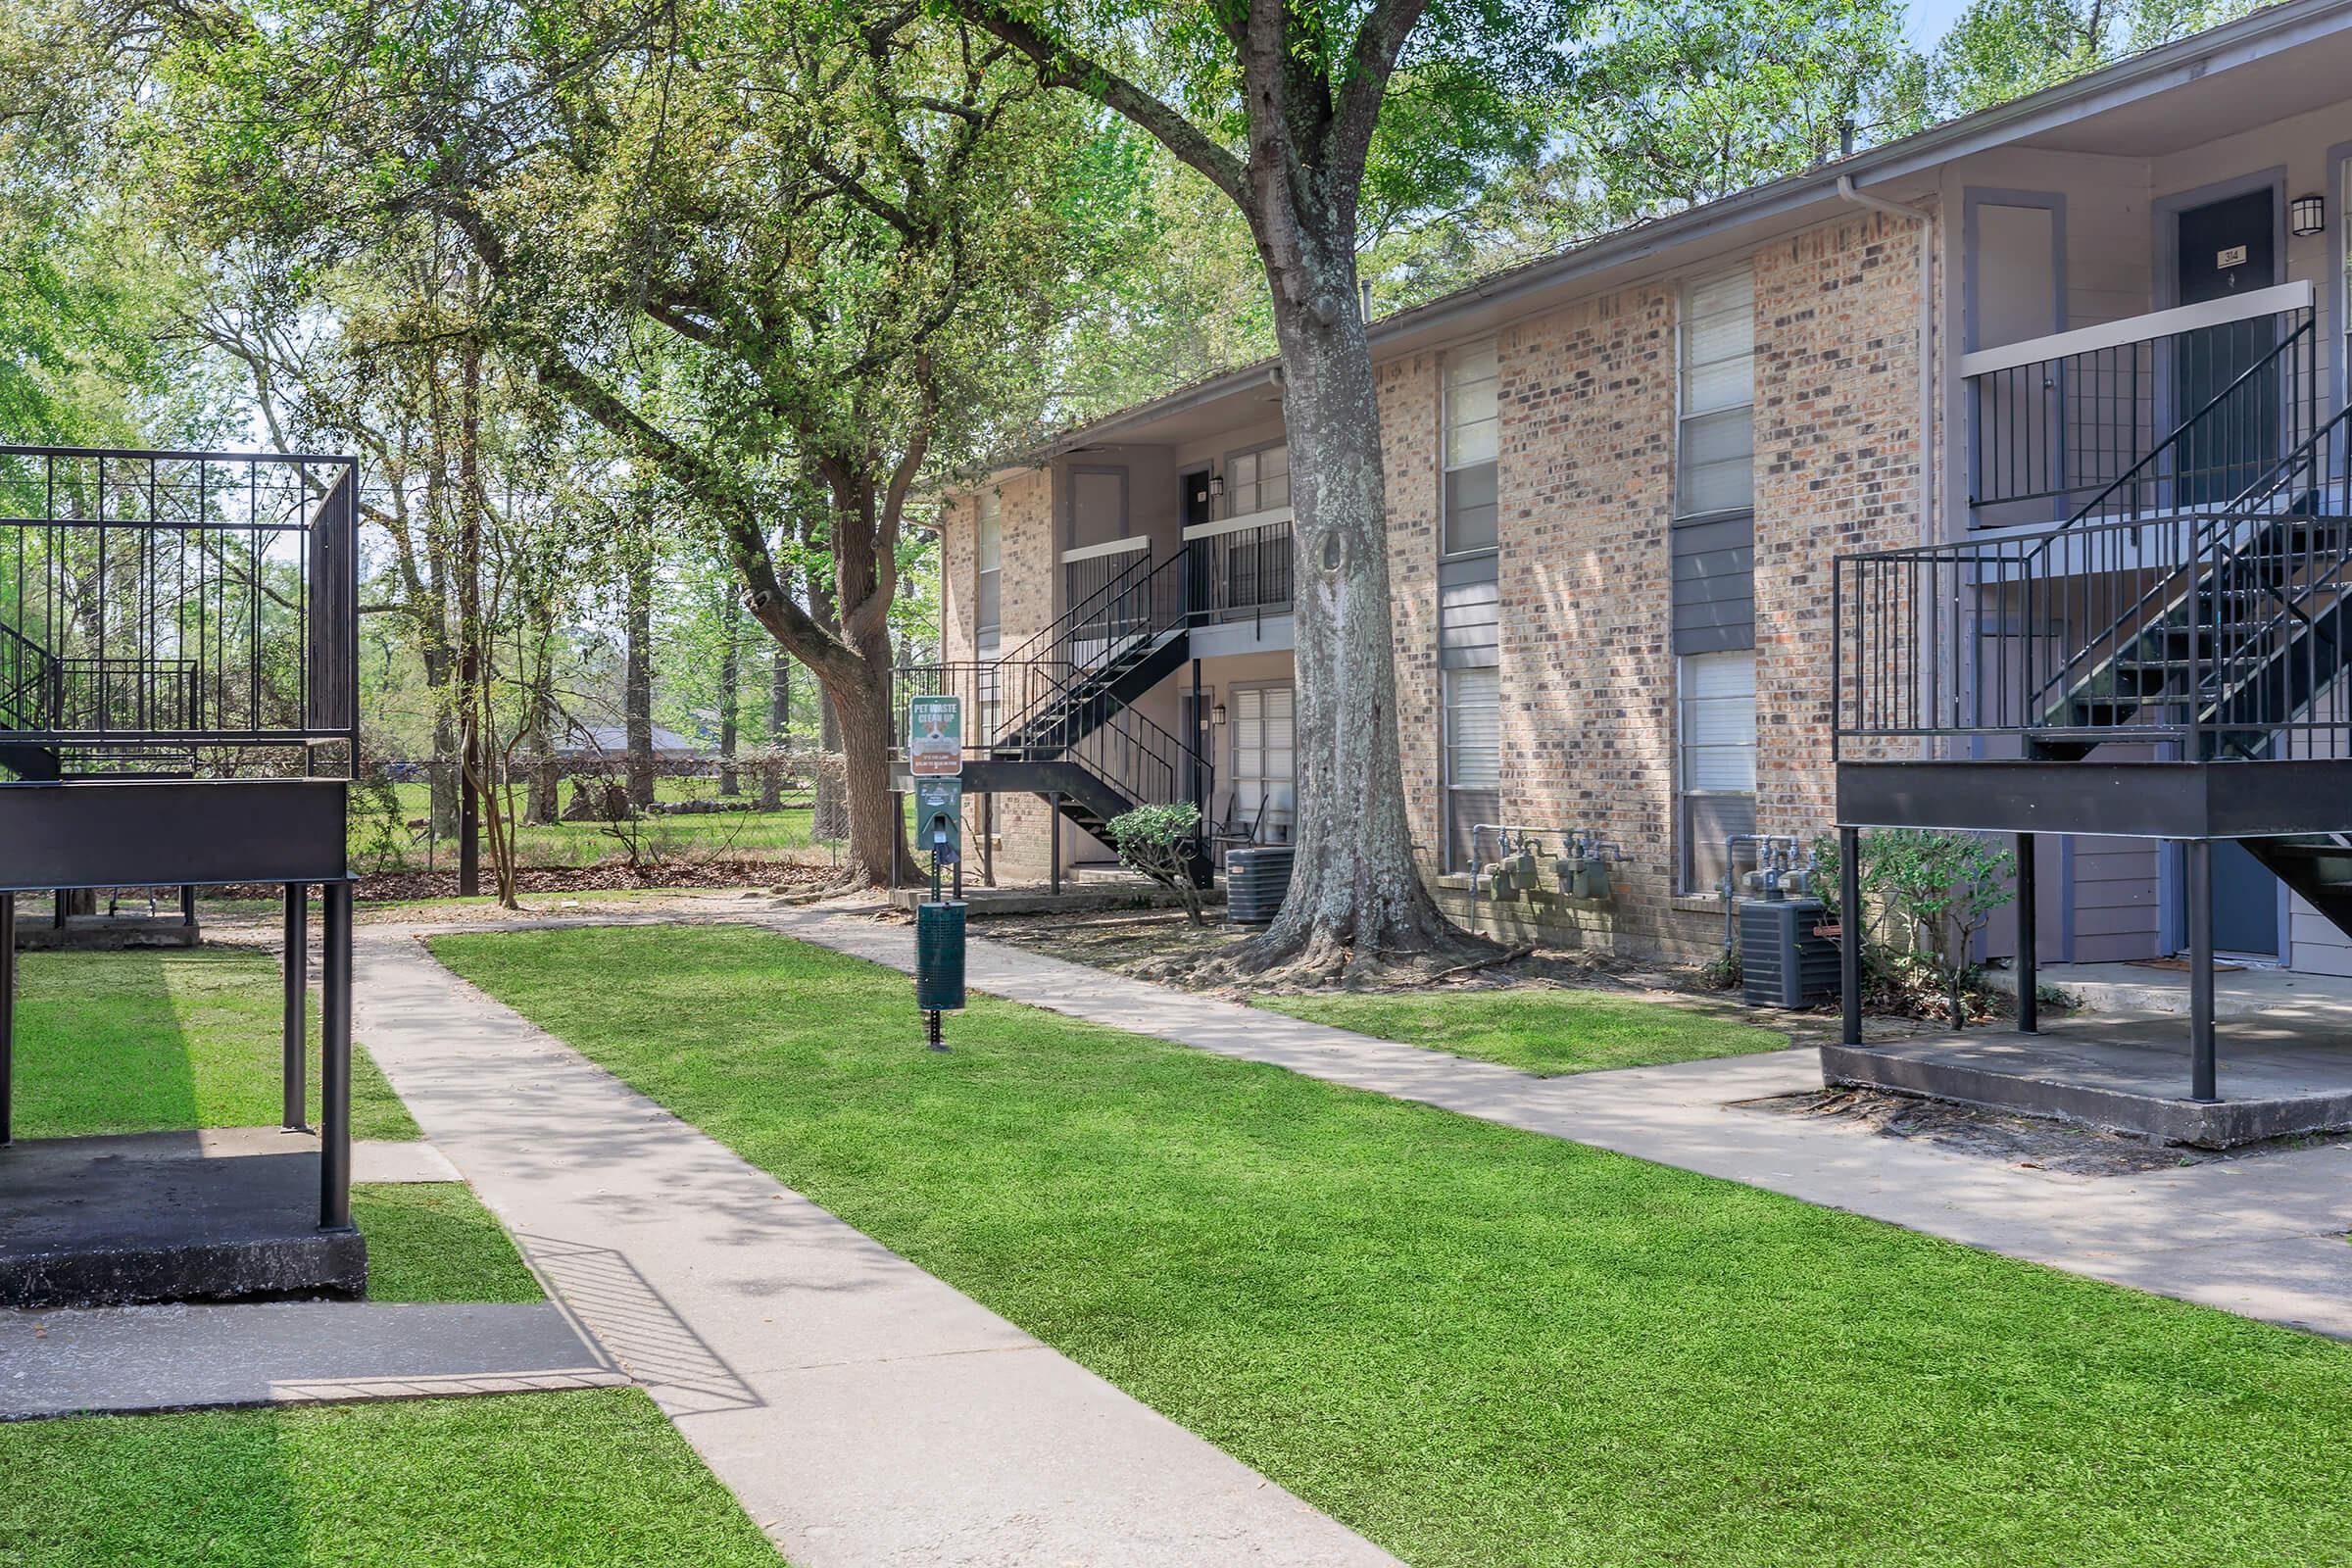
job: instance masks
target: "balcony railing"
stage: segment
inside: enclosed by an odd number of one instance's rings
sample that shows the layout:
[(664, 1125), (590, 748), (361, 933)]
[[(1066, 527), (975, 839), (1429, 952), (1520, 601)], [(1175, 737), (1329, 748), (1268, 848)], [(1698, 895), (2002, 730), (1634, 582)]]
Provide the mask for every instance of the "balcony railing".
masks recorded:
[(335, 741), (357, 750), (357, 469), (349, 458), (0, 447), (0, 726), (13, 746), (70, 748), (97, 741), (220, 748), (287, 748)]
[[(1096, 605), (1120, 584), (1151, 570), (1152, 547), (1146, 538), (1117, 540), (1068, 551), (1063, 556), (1063, 604), (1073, 610)], [(1123, 630), (1097, 613), (1098, 629), (1115, 634)]]
[(1288, 510), (1275, 514), (1260, 514), (1186, 529), (1189, 615), (1195, 625), (1251, 619), (1290, 610), (1293, 592), (1294, 529)]
[(2325, 415), (2312, 285), (2303, 281), (1969, 354), (1960, 363), (1972, 418), (1971, 502), (1978, 525), (2097, 521), (2220, 506), (2314, 433)]

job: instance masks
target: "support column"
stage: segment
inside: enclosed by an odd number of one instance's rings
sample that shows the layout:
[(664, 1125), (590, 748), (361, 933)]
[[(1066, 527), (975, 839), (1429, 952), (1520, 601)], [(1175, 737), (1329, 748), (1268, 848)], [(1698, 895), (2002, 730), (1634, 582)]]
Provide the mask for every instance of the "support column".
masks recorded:
[(6, 1147), (13, 1138), (13, 1061), (17, 960), (16, 940), (16, 894), (0, 892), (0, 1147)]
[(320, 1141), (320, 1228), (350, 1228), (350, 1109), (353, 947), (353, 895), (350, 881), (335, 881), (323, 885), (321, 1107)]
[(2203, 1103), (2219, 1101), (2214, 1012), (2214, 950), (2210, 840), (2197, 840), (2184, 843), (2186, 919), (2190, 947), (2191, 1098)]
[(2037, 928), (2036, 921), (2035, 836), (2030, 833), (2016, 834), (2017, 953), (2016, 965), (2019, 1032), (2031, 1034), (2038, 1032), (2037, 1002)]
[(192, 885), (183, 885), (180, 890), (180, 905), (182, 925), (189, 927), (197, 926), (197, 889)]
[(304, 883), (287, 883), (284, 888), (283, 927), (285, 952), (281, 1032), (282, 1129), (302, 1132), (307, 1124), (307, 1004), (309, 991), (308, 888)]
[(1842, 1043), (1851, 1047), (1862, 1044), (1861, 1004), (1861, 937), (1863, 921), (1860, 889), (1858, 829), (1840, 826), (1838, 830), (1839, 856), (1839, 906), (1840, 983), (1842, 1010)]
[(1058, 791), (1049, 794), (1050, 819), (1050, 892), (1056, 897), (1061, 893), (1061, 797)]

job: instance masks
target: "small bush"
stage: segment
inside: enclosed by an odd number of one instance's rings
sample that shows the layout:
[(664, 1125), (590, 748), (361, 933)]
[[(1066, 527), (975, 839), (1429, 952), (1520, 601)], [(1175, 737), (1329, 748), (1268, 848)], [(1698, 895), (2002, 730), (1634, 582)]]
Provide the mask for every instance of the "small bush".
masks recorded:
[(1192, 924), (1204, 925), (1200, 893), (1192, 876), (1193, 866), (1200, 850), (1198, 835), (1201, 816), (1198, 808), (1189, 803), (1143, 805), (1112, 819), (1104, 827), (1124, 865), (1179, 893)]

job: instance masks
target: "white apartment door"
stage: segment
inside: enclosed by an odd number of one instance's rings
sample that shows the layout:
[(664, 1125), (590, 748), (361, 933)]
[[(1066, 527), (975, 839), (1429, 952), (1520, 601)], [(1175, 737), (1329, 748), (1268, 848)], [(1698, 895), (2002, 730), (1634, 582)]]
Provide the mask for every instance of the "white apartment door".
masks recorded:
[(1238, 823), (1255, 826), (1255, 841), (1264, 845), (1292, 842), (1296, 817), (1295, 689), (1289, 685), (1243, 687), (1232, 692), (1231, 706), (1234, 733), (1233, 777)]

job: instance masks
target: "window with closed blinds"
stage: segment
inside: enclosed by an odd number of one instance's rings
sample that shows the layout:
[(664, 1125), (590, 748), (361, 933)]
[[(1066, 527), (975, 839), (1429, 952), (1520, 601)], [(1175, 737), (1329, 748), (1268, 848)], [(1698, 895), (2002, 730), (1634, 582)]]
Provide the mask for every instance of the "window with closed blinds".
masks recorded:
[(1681, 415), (1676, 511), (1681, 516), (1702, 516), (1746, 509), (1752, 506), (1754, 301), (1752, 273), (1743, 270), (1685, 286), (1680, 342)]
[(1492, 342), (1450, 352), (1446, 365), (1444, 466), (1444, 553), (1450, 555), (1494, 549), (1498, 538), (1498, 355)]
[(1495, 666), (1450, 668), (1444, 672), (1445, 761), (1446, 781), (1446, 851), (1449, 869), (1466, 869), (1473, 856), (1472, 832), (1477, 823), (1496, 821), (1500, 811), (1499, 775), (1499, 670)]
[(1243, 516), (1291, 505), (1290, 466), (1287, 445), (1277, 445), (1230, 457), (1227, 461), (1228, 516)]
[(1684, 658), (1679, 670), (1680, 892), (1704, 894), (1718, 888), (1726, 862), (1726, 843), (1730, 836), (1754, 832), (1757, 745), (1755, 657), (1752, 649)]
[(997, 490), (981, 491), (977, 498), (977, 575), (975, 623), (977, 632), (984, 636), (1001, 626), (1002, 501)]
[(1241, 821), (1257, 826), (1256, 843), (1290, 843), (1294, 823), (1296, 763), (1295, 692), (1291, 686), (1241, 687), (1232, 693), (1231, 713), (1234, 735), (1234, 797)]

